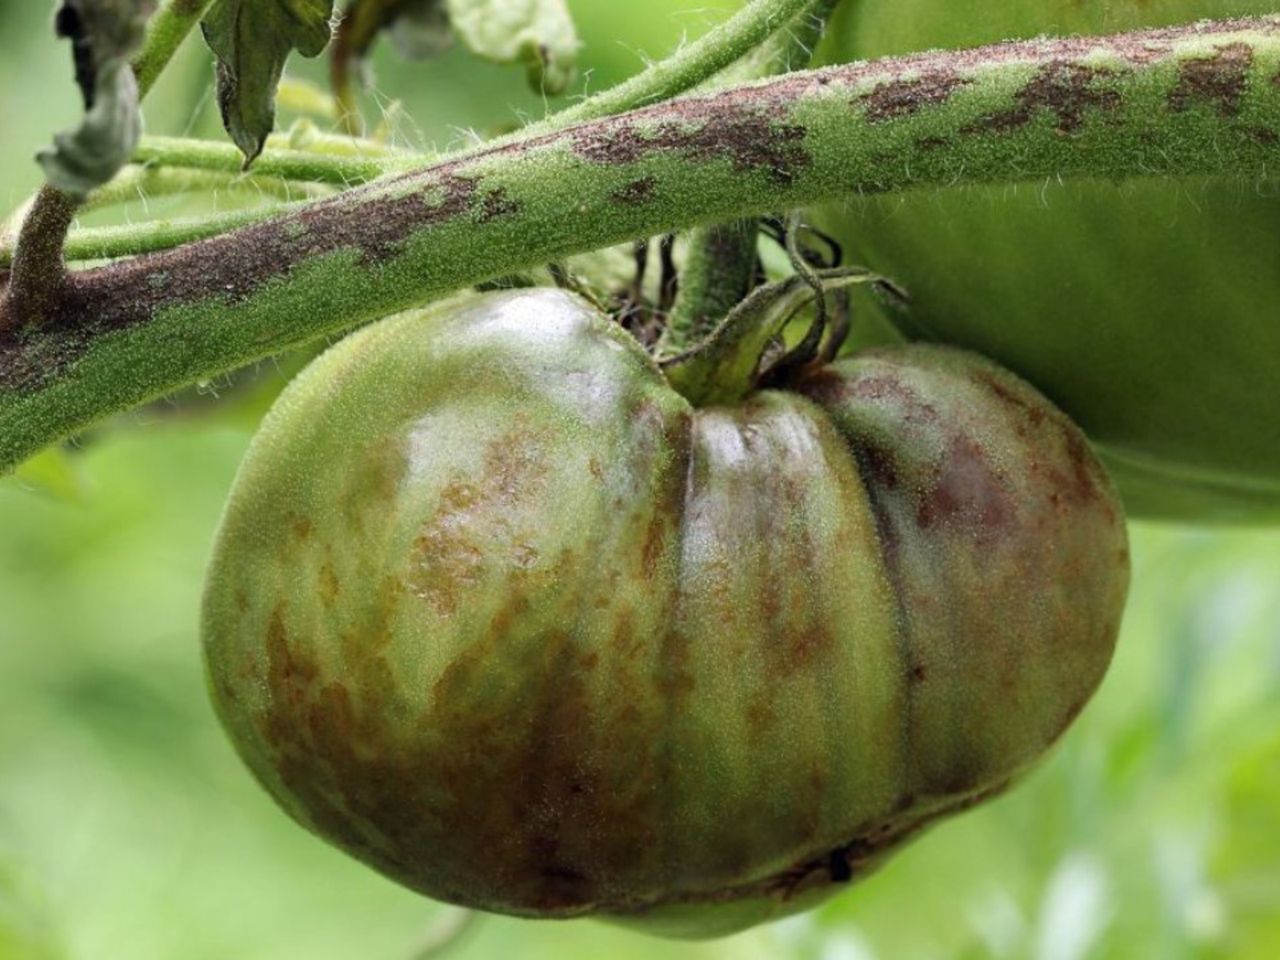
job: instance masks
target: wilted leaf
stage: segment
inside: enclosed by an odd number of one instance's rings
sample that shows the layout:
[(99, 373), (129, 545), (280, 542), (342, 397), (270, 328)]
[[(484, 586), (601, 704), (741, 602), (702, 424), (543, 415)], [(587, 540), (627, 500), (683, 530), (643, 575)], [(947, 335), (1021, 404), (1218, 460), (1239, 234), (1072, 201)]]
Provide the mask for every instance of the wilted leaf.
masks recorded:
[(156, 0), (63, 0), (57, 14), (55, 24), (58, 35), (71, 41), (77, 82), (81, 89), (86, 109), (94, 106), (99, 72), (108, 64), (128, 59), (142, 46), (146, 24), (156, 5)]
[(451, 25), (458, 37), (477, 55), (500, 63), (522, 63), (527, 67), (531, 84), (538, 90), (551, 94), (563, 92), (574, 79), (579, 43), (573, 21), (563, 0), (446, 0)]
[(39, 152), (37, 158), (50, 184), (77, 199), (83, 199), (93, 190), (111, 180), (128, 161), (141, 135), (142, 121), (138, 103), (138, 88), (131, 68), (124, 62), (114, 62), (100, 70), (95, 79), (95, 102), (78, 128), (54, 136), (54, 149)]
[(142, 44), (147, 19), (154, 10), (156, 0), (64, 0), (57, 13), (56, 24), (58, 35), (71, 40), (76, 80), (81, 90), (86, 112), (80, 127), (55, 136), (53, 149), (42, 151), (37, 157), (51, 185), (78, 199), (111, 179), (130, 158), (142, 131), (138, 87), (128, 60)]
[(217, 58), (217, 93), (224, 126), (246, 158), (246, 167), (257, 157), (274, 125), (276, 91), (288, 56), (295, 49), (307, 58), (319, 55), (329, 42), (333, 0), (216, 0), (202, 23), (203, 35)]

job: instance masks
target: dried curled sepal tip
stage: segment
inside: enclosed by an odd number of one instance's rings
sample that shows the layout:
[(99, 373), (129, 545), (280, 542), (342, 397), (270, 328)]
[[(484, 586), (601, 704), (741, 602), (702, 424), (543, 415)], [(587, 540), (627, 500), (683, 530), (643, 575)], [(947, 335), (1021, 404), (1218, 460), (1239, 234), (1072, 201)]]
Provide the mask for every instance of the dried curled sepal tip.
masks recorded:
[(55, 135), (53, 147), (40, 152), (36, 157), (51, 185), (78, 200), (114, 177), (132, 155), (142, 131), (138, 86), (128, 61), (142, 44), (146, 23), (155, 6), (155, 0), (64, 0), (57, 13), (55, 24), (58, 35), (71, 41), (76, 81), (80, 88), (86, 112), (78, 128)]

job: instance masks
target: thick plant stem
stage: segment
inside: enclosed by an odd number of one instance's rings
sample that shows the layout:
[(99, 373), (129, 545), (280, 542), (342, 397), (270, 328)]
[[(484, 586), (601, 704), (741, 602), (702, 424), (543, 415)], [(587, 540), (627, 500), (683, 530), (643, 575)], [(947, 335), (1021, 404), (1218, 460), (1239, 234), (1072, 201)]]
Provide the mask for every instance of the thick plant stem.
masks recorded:
[[(756, 272), (758, 220), (753, 218), (698, 228), (689, 234), (685, 267), (681, 274), (680, 293), (656, 352), (670, 356), (685, 351), (706, 336), (750, 290)], [(810, 0), (809, 5), (774, 35), (717, 77), (715, 82), (743, 82), (806, 67), (828, 19), (840, 0)]]
[(62, 291), (65, 268), (62, 251), (62, 243), (74, 219), (76, 206), (68, 196), (46, 184), (38, 193), (17, 235), (15, 249), (22, 254), (14, 257), (8, 283), (0, 296), (0, 335), (26, 325), (42, 323), (50, 316)]
[(756, 271), (759, 222), (755, 217), (695, 229), (689, 236), (689, 253), (680, 276), (680, 292), (659, 349), (662, 354), (677, 354), (706, 335), (749, 292)]
[(1053, 178), (1227, 175), (1269, 186), (1280, 163), (1280, 16), (1104, 37), (1030, 41), (957, 52), (938, 52), (814, 71), (668, 103), (472, 153), (298, 207), (288, 215), (170, 251), (69, 275), (51, 321), (29, 335), (0, 334), (0, 469), (112, 412), (305, 341), (350, 327), (479, 282), (629, 239), (838, 199), (847, 195), (969, 183), (1035, 182)]
[(606, 116), (669, 99), (694, 87), (728, 67), (758, 46), (812, 4), (814, 0), (754, 0), (735, 15), (699, 39), (627, 81), (555, 114), (546, 121), (531, 126), (529, 130), (543, 131)]
[(149, 21), (143, 48), (133, 62), (133, 67), (139, 88), (140, 96), (145, 96), (174, 55), (181, 44), (202, 17), (213, 0), (169, 0)]

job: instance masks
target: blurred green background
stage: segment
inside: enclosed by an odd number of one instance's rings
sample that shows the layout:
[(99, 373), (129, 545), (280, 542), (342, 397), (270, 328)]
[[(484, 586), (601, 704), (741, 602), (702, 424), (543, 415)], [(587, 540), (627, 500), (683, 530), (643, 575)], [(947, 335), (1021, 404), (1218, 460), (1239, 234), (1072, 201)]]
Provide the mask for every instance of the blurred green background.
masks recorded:
[[(222, 500), (262, 404), (286, 380), (290, 360), (260, 365), (252, 389), (217, 383), (125, 416), (0, 483), (0, 958), (409, 959), (430, 925), (448, 920), (448, 911), (394, 886), (305, 834), (276, 810), (235, 758), (217, 727), (204, 694), (195, 630), (202, 571)], [(670, 944), (589, 922), (535, 923), (485, 917), (457, 943), (450, 957), (783, 958), (838, 960), (954, 958), (1272, 958), (1280, 956), (1280, 532), (1134, 528), (1135, 585), (1116, 662), (1099, 695), (1048, 761), (1008, 796), (932, 830), (884, 869), (817, 913), (706, 945)], [(403, 98), (392, 127), (399, 143), (443, 147), (544, 112), (544, 102), (525, 91), (520, 70), (482, 67), (457, 50), (430, 64), (400, 65), (385, 44), (377, 52), (369, 116)], [(50, 36), (51, 3), (0, 1), (0, 201), (12, 209), (40, 182), (32, 156), (54, 131), (73, 125), (78, 107), (67, 51)], [(590, 90), (607, 86), (722, 18), (733, 2), (571, 0), (584, 40), (584, 79)], [(146, 110), (152, 132), (218, 136), (207, 55), (190, 40)], [(293, 64), (292, 73), (323, 81), (323, 63)], [(151, 206), (140, 201), (117, 216), (140, 217)]]

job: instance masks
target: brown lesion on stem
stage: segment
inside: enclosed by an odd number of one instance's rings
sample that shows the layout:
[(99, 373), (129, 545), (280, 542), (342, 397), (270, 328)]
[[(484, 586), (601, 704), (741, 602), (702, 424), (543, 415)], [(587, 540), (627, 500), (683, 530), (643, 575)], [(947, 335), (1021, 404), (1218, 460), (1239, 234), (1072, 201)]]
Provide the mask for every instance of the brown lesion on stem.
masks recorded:
[(1185, 61), (1180, 67), (1178, 83), (1169, 95), (1169, 107), (1176, 112), (1182, 112), (1197, 104), (1206, 104), (1214, 108), (1223, 117), (1233, 117), (1239, 114), (1254, 56), (1252, 48), (1243, 43), (1233, 43), (1218, 47), (1215, 56)]
[(645, 176), (628, 183), (611, 194), (610, 198), (613, 202), (625, 206), (636, 206), (645, 204), (654, 198), (657, 186), (657, 180), (652, 176)]
[(913, 114), (928, 106), (937, 106), (946, 102), (954, 92), (971, 81), (957, 74), (952, 68), (924, 71), (919, 77), (886, 81), (858, 99), (866, 108), (866, 120), (873, 123), (895, 119)]
[[(1088, 66), (1083, 59), (1114, 58), (1107, 80), (1120, 79), (1129, 63), (1135, 69), (1175, 59), (1177, 43), (1239, 28), (1265, 35), (1280, 34), (1280, 18), (1209, 23), (1113, 36), (1008, 43), (969, 51), (926, 53), (784, 76), (774, 81), (676, 101), (526, 138), (501, 142), (419, 171), (313, 203), (286, 216), (165, 252), (64, 275), (52, 240), (60, 237), (59, 220), (36, 231), (36, 219), (24, 229), (39, 233), (46, 255), (44, 278), (54, 274), (61, 281), (46, 288), (44, 305), (34, 313), (45, 318), (37, 336), (18, 335), (14, 302), (28, 296), (29, 274), (15, 265), (0, 315), (0, 393), (31, 391), (83, 355), (96, 337), (147, 324), (167, 309), (220, 300), (232, 305), (253, 297), (268, 282), (288, 283), (293, 272), (322, 255), (354, 249), (359, 266), (380, 269), (406, 250), (406, 240), (424, 236), (433, 227), (465, 217), (476, 230), (529, 216), (506, 203), (515, 199), (495, 192), (503, 185), (502, 172), (545, 151), (567, 150), (584, 163), (621, 169), (616, 183), (611, 183), (616, 210), (633, 212), (663, 201), (667, 181), (650, 170), (629, 168), (665, 154), (695, 163), (728, 164), (732, 169), (769, 180), (777, 203), (788, 203), (788, 187), (817, 164), (810, 131), (797, 122), (793, 107), (811, 97), (855, 97), (859, 90), (880, 90), (881, 111), (934, 109), (925, 101), (942, 99), (942, 79), (920, 86), (921, 76), (958, 77), (1012, 63), (1040, 68), (1012, 101), (1012, 109), (980, 120), (991, 130), (1010, 130), (1027, 123), (1041, 111), (1052, 112), (1061, 131), (1072, 132), (1086, 120), (1087, 111), (1111, 109), (1121, 96), (1104, 80), (1104, 67)], [(1214, 68), (1218, 80), (1208, 87), (1205, 80), (1186, 89), (1217, 93), (1211, 102), (1228, 106), (1231, 94), (1229, 57)], [(645, 221), (655, 231), (684, 224), (675, 213), (659, 224), (657, 216)], [(877, 188), (877, 182), (850, 183), (851, 191)], [(949, 142), (939, 138), (926, 143), (932, 150)]]
[(1116, 91), (1097, 86), (1097, 82), (1113, 75), (1114, 71), (1104, 67), (1093, 67), (1065, 60), (1055, 60), (1041, 67), (1035, 77), (1017, 93), (1015, 108), (985, 117), (973, 124), (967, 132), (1010, 132), (1029, 123), (1042, 111), (1049, 111), (1057, 117), (1057, 130), (1065, 135), (1073, 133), (1082, 128), (1087, 110), (1113, 110), (1121, 104), (1121, 97)]
[(418, 231), (467, 217), (480, 226), (521, 214), (521, 207), (500, 187), (482, 192), (481, 178), (457, 173), (459, 164), (448, 164), (415, 178), (412, 189), (384, 190), (380, 196), (361, 200), (359, 217), (352, 217), (352, 208), (337, 198), (312, 205), (291, 216), (280, 217), (183, 248), (121, 262), (107, 269), (76, 272), (60, 278), (39, 336), (28, 343), (0, 324), (0, 391), (33, 390), (83, 353), (96, 337), (147, 322), (165, 307), (217, 298), (229, 305), (245, 302), (271, 281), (287, 278), (295, 266), (308, 259), (345, 250), (356, 251), (360, 264), (372, 268), (401, 254), (405, 242)]
[(660, 122), (650, 124), (630, 117), (580, 128), (572, 132), (575, 152), (592, 162), (610, 165), (632, 164), (656, 152), (677, 152), (698, 161), (728, 158), (737, 172), (765, 171), (775, 182), (790, 183), (811, 160), (801, 145), (807, 132), (803, 126), (782, 121), (779, 112), (768, 108), (741, 109), (725, 114), (717, 97), (700, 100), (675, 101), (668, 104)]

